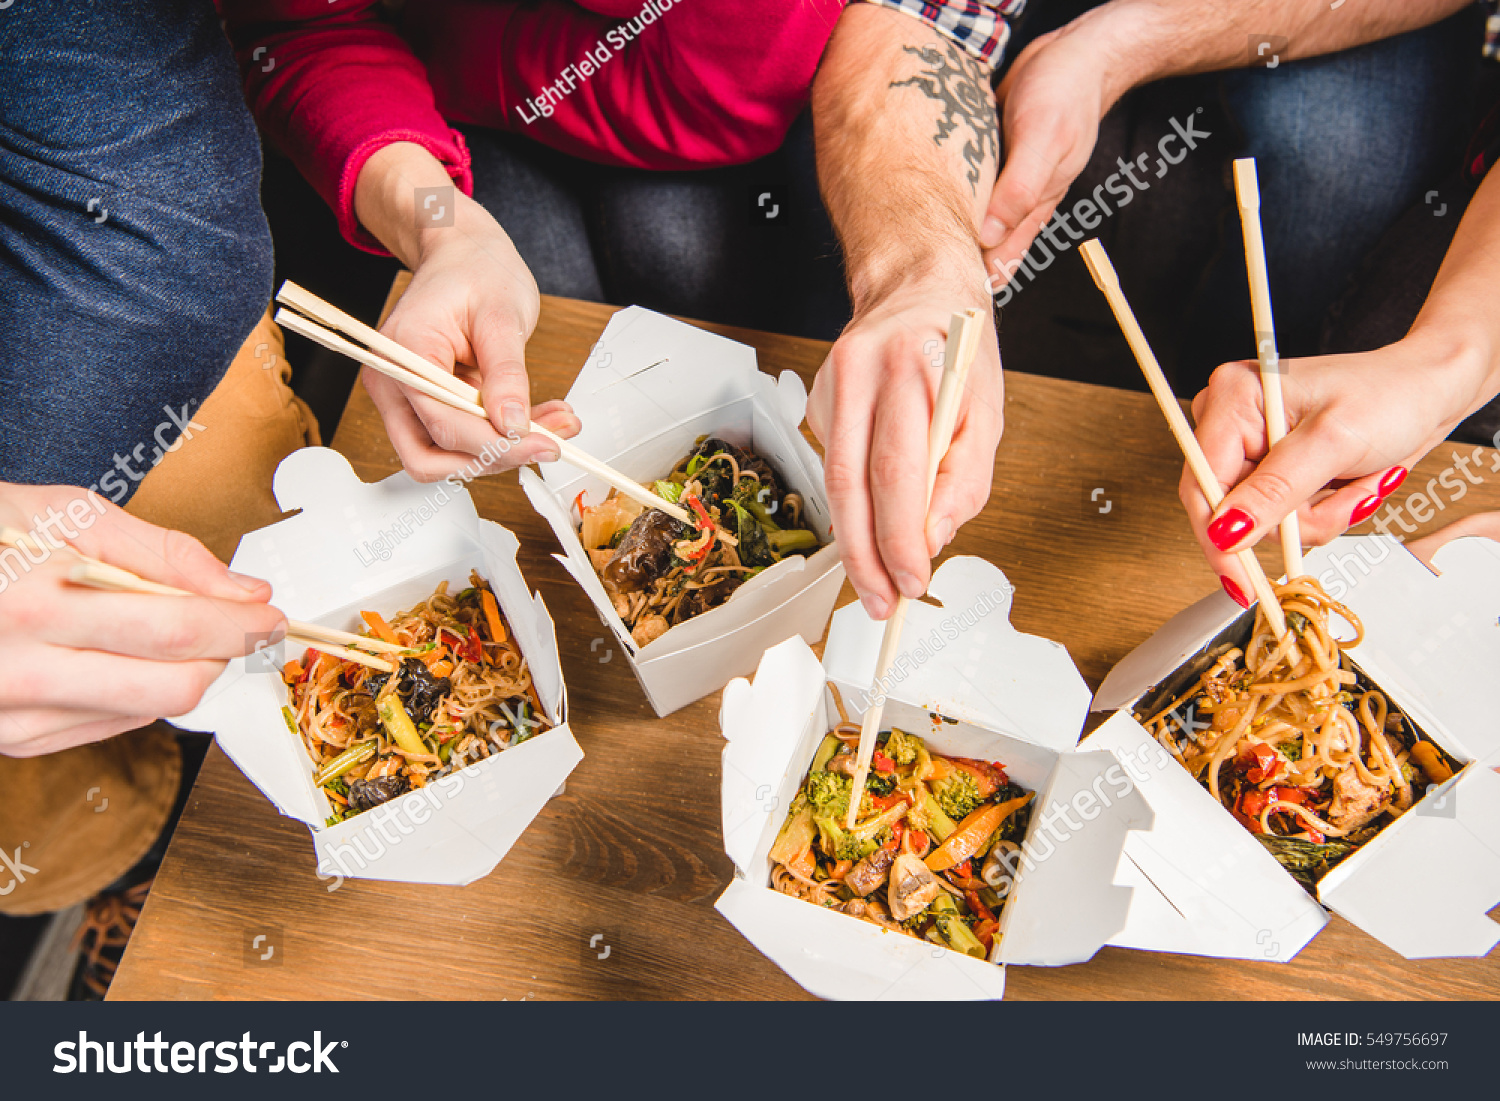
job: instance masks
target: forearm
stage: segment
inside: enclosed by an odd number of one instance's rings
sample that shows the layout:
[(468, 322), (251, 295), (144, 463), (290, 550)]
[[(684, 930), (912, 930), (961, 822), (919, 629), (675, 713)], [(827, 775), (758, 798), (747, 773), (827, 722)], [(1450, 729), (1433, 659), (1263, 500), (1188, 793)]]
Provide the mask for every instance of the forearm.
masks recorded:
[(1443, 372), (1442, 385), (1455, 397), (1455, 415), (1462, 419), (1500, 392), (1500, 313), (1494, 309), (1495, 288), (1500, 285), (1500, 173), (1491, 170), (1470, 203), (1427, 298), (1404, 342)]
[(1275, 50), (1280, 62), (1335, 52), (1432, 24), (1466, 7), (1471, 0), (1360, 0), (1332, 10), (1327, 3), (1303, 0), (1113, 0), (1072, 21), (1061, 33), (1088, 35), (1095, 42), (1108, 69), (1106, 109), (1129, 88), (1167, 77), (1244, 67), (1257, 63), (1255, 39), (1276, 37), (1287, 41)]
[(987, 72), (959, 48), (916, 19), (895, 11), (854, 3), (840, 17), (813, 88), (813, 109), (821, 189), (843, 248), (852, 299), (857, 314), (885, 297), (893, 287), (911, 278), (932, 274), (973, 290), (975, 302), (988, 300), (977, 229), (996, 176), (999, 146), (998, 127)]

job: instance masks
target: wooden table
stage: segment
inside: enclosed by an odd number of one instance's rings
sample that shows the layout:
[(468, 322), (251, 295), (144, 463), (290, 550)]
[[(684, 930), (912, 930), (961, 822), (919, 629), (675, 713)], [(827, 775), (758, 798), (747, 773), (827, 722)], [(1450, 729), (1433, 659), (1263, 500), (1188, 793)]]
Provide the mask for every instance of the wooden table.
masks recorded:
[[(733, 873), (720, 839), (718, 693), (663, 719), (655, 718), (623, 661), (602, 663), (590, 642), (604, 634), (588, 600), (553, 559), (556, 541), (508, 474), (471, 485), (480, 513), (509, 525), (522, 540), (521, 568), (553, 613), (571, 701), (571, 723), (587, 757), (492, 875), (466, 888), (319, 880), (306, 827), (279, 815), (216, 747), (211, 751), (110, 995), (122, 999), (442, 998), (447, 999), (751, 999), (807, 997), (711, 908)], [(997, 459), (990, 507), (958, 534), (949, 552), (981, 555), (1000, 565), (1018, 588), (1013, 620), (1020, 629), (1062, 641), (1092, 686), (1171, 614), (1217, 587), (1175, 499), (1181, 460), (1148, 395), (1012, 374), (1006, 390), (1006, 436)], [(1090, 963), (1062, 968), (1010, 968), (1007, 996), (1019, 999), (1485, 998), (1500, 995), (1500, 952), (1487, 959), (1410, 963), (1338, 918), (1291, 964), (1227, 961), (1105, 948)], [(527, 354), (537, 397), (562, 396), (612, 310), (602, 306), (548, 298)], [(364, 390), (357, 388), (333, 443), (368, 482), (394, 473), (399, 465)], [(819, 342), (708, 326), (757, 347), (762, 370), (797, 370), (809, 386), (827, 348)], [(1464, 497), (1461, 512), (1500, 508), (1500, 485), (1488, 481)], [(270, 965), (246, 951), (256, 934), (271, 936), (279, 951)], [(1448, 460), (1444, 447), (1408, 480), (1417, 489)], [(1430, 527), (1460, 514), (1456, 505)]]

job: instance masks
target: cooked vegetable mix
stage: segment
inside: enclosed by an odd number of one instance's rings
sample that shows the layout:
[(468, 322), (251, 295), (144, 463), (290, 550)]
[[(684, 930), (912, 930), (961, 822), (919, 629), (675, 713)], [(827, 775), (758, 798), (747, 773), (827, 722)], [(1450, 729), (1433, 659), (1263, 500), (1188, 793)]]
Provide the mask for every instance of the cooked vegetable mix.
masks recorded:
[(669, 501), (683, 504), (696, 518), (691, 526), (612, 491), (598, 506), (585, 506), (579, 498), (580, 536), (615, 608), (642, 647), (683, 621), (721, 604), (748, 578), (790, 554), (810, 554), (819, 548), (818, 536), (805, 524), (802, 496), (788, 490), (765, 460), (715, 437), (703, 437), (668, 476), (649, 487)]
[(1010, 781), (1002, 764), (930, 754), (921, 738), (896, 728), (880, 735), (880, 749), (873, 756), (869, 783), (853, 830), (841, 828), (851, 795), (859, 726), (846, 718), (822, 742), (771, 850), (773, 888), (786, 894), (979, 958), (992, 958), (1002, 908), (1010, 890), (1015, 853), (1025, 836), (1033, 795)]
[(368, 810), (547, 730), (526, 662), (511, 638), (488, 582), (473, 572), (470, 587), (451, 597), (445, 581), (431, 598), (388, 622), (376, 612), (363, 612), (369, 636), (413, 650), (391, 675), (312, 650), (283, 669), (291, 701), (284, 714), (290, 729), (301, 737), (314, 763), (314, 781), (335, 808), (328, 825)]

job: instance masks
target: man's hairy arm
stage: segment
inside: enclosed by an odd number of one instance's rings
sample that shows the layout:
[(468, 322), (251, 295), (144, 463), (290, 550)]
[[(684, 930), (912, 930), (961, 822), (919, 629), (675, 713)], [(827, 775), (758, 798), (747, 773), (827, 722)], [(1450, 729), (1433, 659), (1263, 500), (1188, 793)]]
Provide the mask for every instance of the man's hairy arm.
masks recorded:
[(975, 362), (952, 444), (933, 491), (931, 509), (925, 509), (927, 434), (950, 314), (970, 307), (993, 310), (976, 231), (995, 178), (1000, 150), (997, 123), (987, 72), (966, 53), (920, 20), (901, 12), (856, 3), (842, 13), (813, 88), (813, 108), (821, 187), (843, 247), (854, 316), (819, 373), (809, 401), (808, 421), (826, 448), (825, 472), (837, 537), (849, 576), (871, 615), (884, 619), (898, 591), (911, 598), (926, 591), (931, 559), (986, 502), (1002, 423), (1002, 392), (998, 349), (992, 327)]

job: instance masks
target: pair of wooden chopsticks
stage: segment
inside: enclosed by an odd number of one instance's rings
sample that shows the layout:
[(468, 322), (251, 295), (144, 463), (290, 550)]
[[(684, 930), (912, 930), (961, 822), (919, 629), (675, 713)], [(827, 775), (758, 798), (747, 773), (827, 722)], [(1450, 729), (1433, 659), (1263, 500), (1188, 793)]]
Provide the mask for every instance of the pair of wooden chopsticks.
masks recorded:
[[(65, 544), (58, 548), (50, 548), (31, 535), (9, 528), (0, 528), (0, 545), (13, 547), (29, 554), (31, 548), (44, 555), (55, 549), (64, 550), (76, 560), (68, 574), (70, 583), (103, 591), (166, 596), (194, 596), (198, 594), (142, 578), (132, 572), (90, 557)], [(396, 667), (392, 662), (351, 647), (355, 646), (385, 654), (404, 654), (410, 651), (400, 645), (310, 623), (289, 620), (286, 642), (294, 647), (313, 650), (356, 663), (387, 673), (393, 673)]]
[[(972, 309), (952, 315), (944, 356), (944, 369), (936, 396), (930, 429), (926, 489), (928, 508), (940, 465), (950, 446), (967, 377), (985, 329), (981, 310)], [(883, 719), (885, 696), (882, 686), (894, 662), (910, 601), (899, 593), (895, 606), (886, 623), (872, 684), (874, 696), (863, 717), (850, 802), (846, 818), (846, 828), (853, 828), (865, 789), (869, 768)]]
[[(279, 309), (273, 319), (284, 328), (316, 342), (437, 401), (489, 422), (479, 390), (291, 281), (285, 281), (276, 297), (286, 308)], [(647, 507), (658, 509), (691, 526), (695, 522), (686, 509), (658, 495), (532, 420), (529, 431), (544, 436), (557, 447), (561, 460), (598, 478)]]

